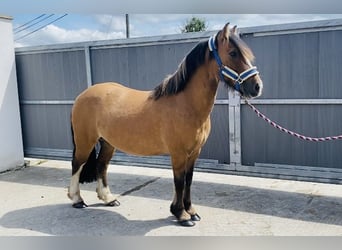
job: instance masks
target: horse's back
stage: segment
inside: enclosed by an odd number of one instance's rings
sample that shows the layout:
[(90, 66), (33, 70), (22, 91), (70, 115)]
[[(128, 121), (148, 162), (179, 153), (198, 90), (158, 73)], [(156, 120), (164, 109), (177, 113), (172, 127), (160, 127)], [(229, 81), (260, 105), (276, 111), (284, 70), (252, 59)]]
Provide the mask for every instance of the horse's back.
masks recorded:
[(89, 108), (96, 108), (97, 111), (101, 111), (102, 108), (107, 110), (111, 108), (119, 108), (118, 106), (124, 105), (137, 106), (141, 104), (140, 102), (146, 101), (149, 96), (149, 91), (142, 91), (134, 89), (129, 88), (118, 83), (113, 82), (104, 83), (96, 84), (83, 91), (75, 100), (74, 109), (78, 106), (83, 106), (83, 109), (86, 105)]
[(130, 92), (142, 93), (145, 91), (141, 91), (129, 88), (118, 83), (112, 82), (108, 82), (106, 83), (102, 83), (96, 84), (90, 87), (85, 90), (76, 98), (76, 102), (80, 99), (84, 98), (91, 99), (99, 99), (99, 98), (103, 99), (103, 98), (111, 96), (111, 98), (118, 98), (123, 94)]

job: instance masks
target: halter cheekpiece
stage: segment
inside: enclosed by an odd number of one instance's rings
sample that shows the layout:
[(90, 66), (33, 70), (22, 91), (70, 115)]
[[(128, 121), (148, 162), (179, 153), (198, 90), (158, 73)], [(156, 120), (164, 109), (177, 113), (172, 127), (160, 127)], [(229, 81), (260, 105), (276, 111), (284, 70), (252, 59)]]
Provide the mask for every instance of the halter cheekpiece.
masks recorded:
[(254, 66), (253, 66), (239, 74), (227, 66), (223, 65), (218, 53), (217, 49), (215, 45), (216, 35), (212, 35), (209, 39), (208, 43), (209, 49), (213, 54), (218, 65), (220, 69), (219, 72), (221, 80), (225, 82), (224, 76), (234, 81), (234, 86), (233, 86), (235, 90), (240, 92), (240, 85), (249, 78), (258, 74), (259, 74), (256, 67)]

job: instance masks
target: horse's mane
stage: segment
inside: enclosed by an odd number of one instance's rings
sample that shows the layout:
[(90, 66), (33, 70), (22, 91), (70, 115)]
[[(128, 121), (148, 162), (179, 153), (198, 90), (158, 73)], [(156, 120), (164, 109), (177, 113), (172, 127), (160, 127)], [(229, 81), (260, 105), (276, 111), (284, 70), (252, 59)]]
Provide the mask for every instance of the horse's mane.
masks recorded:
[[(150, 98), (157, 100), (164, 96), (169, 96), (174, 95), (184, 90), (187, 84), (198, 68), (200, 66), (205, 62), (206, 56), (206, 52), (208, 48), (208, 41), (202, 41), (196, 45), (182, 61), (178, 67), (174, 74), (167, 76), (152, 92)], [(254, 56), (251, 50), (239, 36), (234, 34), (229, 35), (229, 41), (237, 48), (245, 60), (252, 61), (254, 60)], [(209, 59), (213, 58), (213, 54), (211, 52), (209, 55)], [(217, 47), (217, 41), (215, 41), (216, 45)]]
[(174, 95), (184, 90), (191, 77), (193, 76), (198, 67), (202, 65), (205, 61), (208, 44), (206, 40), (197, 44), (182, 61), (175, 72), (175, 73), (165, 78), (162, 83), (155, 88), (152, 92), (151, 96), (154, 100), (158, 100), (160, 97)]

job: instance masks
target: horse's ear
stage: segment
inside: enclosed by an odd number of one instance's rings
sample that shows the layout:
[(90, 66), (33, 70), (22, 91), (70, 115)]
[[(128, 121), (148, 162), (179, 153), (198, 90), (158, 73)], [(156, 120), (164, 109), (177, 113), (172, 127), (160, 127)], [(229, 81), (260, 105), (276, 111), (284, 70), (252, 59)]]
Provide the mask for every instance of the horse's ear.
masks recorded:
[(230, 31), (229, 26), (229, 21), (223, 28), (221, 33), (222, 35), (221, 39), (222, 38), (226, 40), (229, 40)]
[(235, 25), (231, 30), (232, 33), (238, 36), (238, 32), (237, 25)]

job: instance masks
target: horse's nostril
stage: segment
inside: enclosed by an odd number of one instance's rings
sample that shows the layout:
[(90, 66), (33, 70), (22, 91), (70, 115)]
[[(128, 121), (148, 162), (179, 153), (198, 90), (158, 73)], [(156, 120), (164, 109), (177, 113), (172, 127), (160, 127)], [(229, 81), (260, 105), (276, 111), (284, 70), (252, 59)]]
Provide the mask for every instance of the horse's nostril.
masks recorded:
[(258, 92), (259, 92), (260, 88), (260, 86), (257, 82), (255, 85), (255, 91)]

